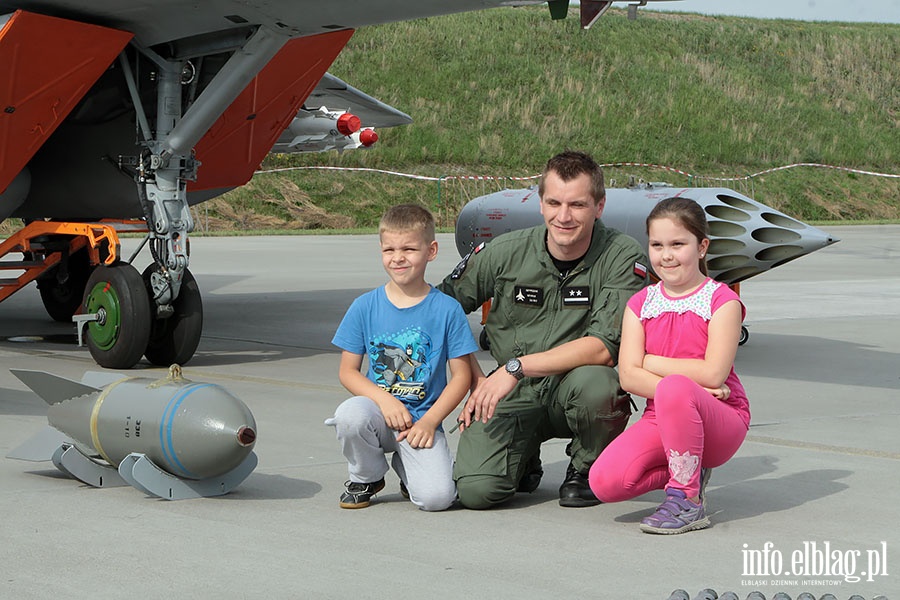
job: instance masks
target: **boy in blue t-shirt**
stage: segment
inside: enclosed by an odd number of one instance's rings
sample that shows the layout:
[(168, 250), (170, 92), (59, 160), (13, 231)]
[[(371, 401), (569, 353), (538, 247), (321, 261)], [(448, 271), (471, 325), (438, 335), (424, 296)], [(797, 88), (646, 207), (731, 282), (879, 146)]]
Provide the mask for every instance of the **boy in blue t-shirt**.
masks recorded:
[[(349, 466), (350, 479), (340, 501), (341, 508), (364, 508), (385, 485), (384, 476), (389, 468), (384, 454), (393, 452), (392, 465), (401, 480), (401, 492), (422, 510), (435, 511), (447, 509), (457, 497), (452, 474), (452, 457), (440, 423), (456, 408), (468, 392), (472, 377), (468, 355), (478, 350), (461, 305), (429, 285), (424, 278), (427, 264), (437, 256), (434, 220), (428, 209), (412, 204), (392, 207), (382, 216), (379, 229), (382, 263), (389, 277), (388, 283), (357, 298), (348, 310), (331, 342), (343, 350), (339, 370), (340, 381), (354, 396), (339, 405), (332, 420)], [(361, 371), (364, 354), (369, 359), (365, 376)], [(451, 377), (447, 380), (448, 364)]]

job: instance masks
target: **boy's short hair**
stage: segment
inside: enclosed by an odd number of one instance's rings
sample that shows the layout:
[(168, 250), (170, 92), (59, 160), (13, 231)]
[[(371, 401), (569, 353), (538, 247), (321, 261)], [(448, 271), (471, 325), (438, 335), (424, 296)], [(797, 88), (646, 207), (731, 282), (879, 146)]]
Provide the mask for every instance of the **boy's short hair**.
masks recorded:
[(435, 240), (435, 224), (433, 216), (429, 210), (423, 206), (416, 204), (401, 204), (389, 208), (383, 215), (379, 224), (379, 235), (387, 231), (420, 231), (426, 242), (430, 243)]

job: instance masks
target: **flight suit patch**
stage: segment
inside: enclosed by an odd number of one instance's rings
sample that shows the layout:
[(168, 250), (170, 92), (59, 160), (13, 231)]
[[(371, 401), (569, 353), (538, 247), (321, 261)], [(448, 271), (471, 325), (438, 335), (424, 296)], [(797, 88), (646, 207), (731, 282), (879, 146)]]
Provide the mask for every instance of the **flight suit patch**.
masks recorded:
[(648, 270), (646, 266), (641, 263), (636, 261), (634, 264), (633, 271), (634, 274), (644, 280), (647, 276)]
[(543, 306), (544, 300), (544, 292), (542, 288), (527, 286), (517, 286), (514, 287), (514, 302), (519, 305), (534, 306), (538, 307)]
[(450, 275), (451, 279), (456, 280), (460, 278), (464, 273), (467, 267), (469, 259), (475, 254), (479, 253), (485, 247), (486, 243), (482, 242), (471, 252), (465, 255)]
[(587, 286), (567, 286), (562, 288), (562, 302), (564, 307), (569, 308), (582, 307), (586, 308), (590, 307), (591, 302), (590, 297), (590, 288)]

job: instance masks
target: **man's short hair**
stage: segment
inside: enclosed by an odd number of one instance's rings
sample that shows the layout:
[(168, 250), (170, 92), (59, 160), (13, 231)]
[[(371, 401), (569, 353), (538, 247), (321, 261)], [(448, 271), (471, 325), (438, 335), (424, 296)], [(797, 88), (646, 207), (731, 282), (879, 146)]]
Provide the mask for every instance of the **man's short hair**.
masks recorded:
[(414, 204), (401, 204), (389, 208), (382, 216), (379, 226), (379, 235), (386, 231), (399, 232), (416, 231), (420, 232), (426, 242), (431, 243), (435, 238), (435, 221), (430, 211), (422, 205)]
[(604, 175), (602, 169), (589, 154), (580, 151), (566, 150), (551, 158), (547, 163), (542, 175), (538, 188), (539, 194), (543, 198), (544, 188), (544, 181), (548, 172), (555, 172), (565, 183), (583, 174), (587, 174), (591, 179), (591, 194), (596, 204), (605, 198), (605, 190)]

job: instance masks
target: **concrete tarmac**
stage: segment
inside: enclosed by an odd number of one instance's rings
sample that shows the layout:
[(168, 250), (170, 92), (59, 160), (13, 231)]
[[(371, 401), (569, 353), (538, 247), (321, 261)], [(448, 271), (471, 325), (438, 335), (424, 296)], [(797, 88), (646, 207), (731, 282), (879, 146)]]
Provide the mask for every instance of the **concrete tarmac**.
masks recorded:
[[(557, 491), (567, 464), (564, 439), (544, 444), (544, 479), (535, 494), (520, 494), (505, 508), (481, 512), (454, 508), (441, 514), (420, 512), (400, 496), (396, 474), (389, 473), (387, 486), (368, 509), (351, 511), (337, 506), (348, 473), (332, 429), (322, 423), (347, 395), (336, 379), (339, 355), (329, 341), (351, 299), (385, 281), (375, 236), (194, 238), (191, 267), (204, 293), (205, 329), (196, 357), (183, 370), (189, 379), (219, 383), (246, 402), (257, 418), (259, 467), (233, 494), (218, 498), (170, 502), (148, 497), (133, 488), (92, 489), (63, 476), (49, 463), (29, 463), (0, 458), (0, 598), (316, 598), (667, 599), (673, 590), (733, 592), (742, 600), (755, 590), (770, 600), (776, 593), (874, 597), (900, 598), (900, 272), (900, 226), (823, 227), (842, 242), (743, 283), (750, 340), (738, 351), (737, 368), (750, 396), (753, 421), (747, 440), (732, 461), (714, 471), (708, 490), (712, 527), (678, 536), (653, 536), (639, 532), (638, 523), (664, 499), (660, 491), (626, 502), (583, 509), (559, 508)], [(0, 305), (0, 454), (4, 456), (46, 425), (46, 405), (7, 371), (11, 368), (36, 369), (75, 379), (97, 368), (87, 349), (74, 345), (74, 326), (52, 322), (45, 314), (37, 291), (32, 285)], [(429, 280), (438, 282), (458, 261), (451, 235), (441, 235), (439, 258), (429, 266)], [(164, 377), (166, 371), (141, 363), (135, 374)], [(141, 268), (149, 262), (146, 251), (135, 261)]]

